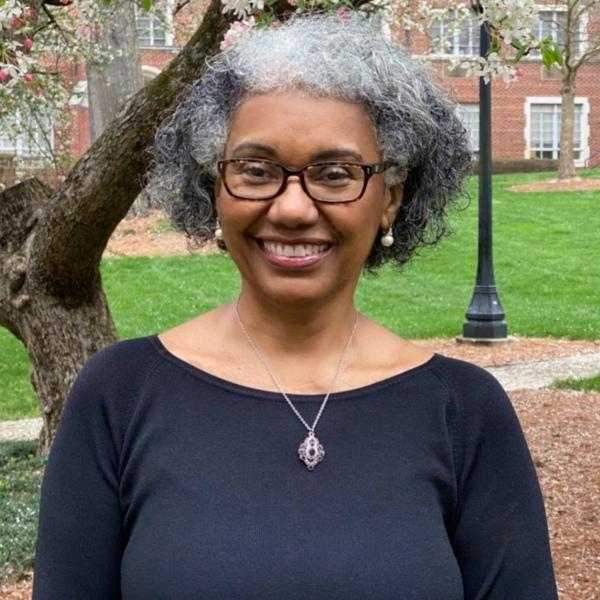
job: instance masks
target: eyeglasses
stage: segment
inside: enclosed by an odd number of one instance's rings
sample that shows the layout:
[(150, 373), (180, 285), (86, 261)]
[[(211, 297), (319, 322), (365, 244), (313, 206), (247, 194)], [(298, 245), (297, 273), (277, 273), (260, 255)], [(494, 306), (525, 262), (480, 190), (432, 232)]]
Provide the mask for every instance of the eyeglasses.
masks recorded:
[(361, 198), (372, 175), (382, 173), (392, 165), (388, 162), (366, 164), (347, 162), (320, 162), (309, 164), (302, 168), (289, 168), (270, 160), (252, 159), (244, 159), (218, 160), (217, 167), (227, 191), (234, 198), (245, 200), (270, 200), (281, 194), (286, 187), (289, 176), (298, 175), (303, 190), (312, 200), (328, 203), (344, 203), (353, 202)]

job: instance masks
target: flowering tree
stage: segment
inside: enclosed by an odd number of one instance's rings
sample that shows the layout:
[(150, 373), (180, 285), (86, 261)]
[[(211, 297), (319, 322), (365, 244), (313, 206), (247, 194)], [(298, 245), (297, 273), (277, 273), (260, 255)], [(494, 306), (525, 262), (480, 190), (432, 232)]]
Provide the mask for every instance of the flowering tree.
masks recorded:
[[(36, 153), (52, 163), (60, 174), (69, 166), (68, 136), (65, 132), (72, 112), (68, 108), (68, 100), (84, 92), (76, 87), (76, 78), (68, 77), (68, 66), (85, 63), (93, 96), (90, 111), (94, 139), (103, 126), (102, 112), (112, 117), (123, 96), (141, 86), (140, 76), (125, 71), (140, 67), (125, 41), (131, 34), (132, 10), (127, 5), (138, 5), (138, 10), (148, 10), (159, 15), (169, 8), (166, 2), (147, 0), (79, 0), (76, 4), (71, 0), (0, 0), (0, 122), (8, 135), (15, 139), (23, 134), (37, 146)], [(441, 2), (437, 0), (326, 0), (254, 0), (222, 0), (222, 12), (235, 19), (220, 44), (224, 49), (253, 27), (277, 26), (282, 8), (299, 12), (314, 9), (334, 10), (343, 16), (344, 12), (358, 6), (365, 12), (379, 12), (385, 25), (396, 31), (417, 30), (424, 31), (437, 19), (442, 19), (459, 29), (466, 18), (472, 17), (474, 7), (479, 21), (490, 25), (494, 43), (488, 57), (460, 62), (472, 75), (499, 76), (508, 82), (515, 78), (517, 60), (531, 48), (539, 48), (548, 64), (561, 59), (553, 39), (538, 40), (531, 34), (536, 18), (535, 0), (483, 0), (475, 5), (470, 1)], [(198, 0), (179, 0), (172, 10), (177, 13), (187, 5), (195, 5), (191, 14), (202, 16), (203, 10), (198, 10)], [(118, 98), (112, 99), (106, 80), (121, 73)], [(19, 157), (14, 157), (18, 175), (22, 175)], [(52, 140), (48, 134), (51, 123), (57, 134)], [(102, 65), (102, 70), (90, 69), (90, 65)], [(568, 0), (577, 3), (592, 0)]]
[[(577, 76), (581, 68), (585, 65), (600, 58), (600, 2), (596, 0), (556, 0), (554, 6), (561, 11), (557, 13), (563, 17), (555, 21), (555, 34), (564, 55), (564, 60), (559, 65), (561, 76), (561, 122), (558, 179), (562, 180), (576, 178), (574, 162), (574, 149), (575, 89)], [(595, 24), (595, 29), (588, 35), (585, 24)]]
[[(385, 27), (398, 31), (415, 30), (425, 34), (435, 20), (445, 20), (453, 30), (460, 30), (466, 20), (474, 16), (480, 24), (486, 24), (490, 30), (492, 42), (491, 50), (487, 57), (456, 60), (455, 66), (465, 67), (472, 76), (483, 76), (487, 81), (491, 77), (500, 76), (509, 84), (517, 75), (517, 62), (532, 49), (540, 50), (545, 64), (562, 63), (561, 49), (551, 35), (539, 40), (533, 33), (538, 16), (538, 7), (535, 0), (493, 0), (442, 2), (434, 0), (374, 0), (361, 5), (360, 9), (367, 13), (380, 12)], [(228, 47), (254, 27), (275, 26), (279, 23), (276, 12), (276, 5), (260, 0), (223, 0), (223, 11), (234, 14), (236, 18), (225, 35), (221, 45), (222, 50)], [(343, 17), (353, 4), (344, 0), (287, 0), (299, 12), (317, 7), (335, 11)], [(443, 49), (434, 45), (430, 49), (433, 56)]]
[[(423, 0), (379, 0), (367, 4), (364, 0), (287, 0), (212, 0), (197, 31), (165, 70), (147, 86), (139, 91), (70, 171), (59, 188), (55, 190), (33, 178), (0, 193), (0, 322), (25, 344), (32, 364), (32, 381), (40, 401), (44, 421), (39, 450), (48, 452), (70, 385), (84, 362), (95, 352), (118, 338), (101, 285), (99, 266), (102, 253), (114, 229), (141, 190), (142, 177), (148, 166), (147, 147), (151, 144), (156, 124), (174, 110), (180, 93), (204, 72), (205, 58), (218, 50), (219, 46), (231, 44), (251, 26), (277, 26), (290, 10), (304, 11), (316, 7), (337, 11), (342, 19), (349, 9), (379, 11), (393, 24), (395, 18), (407, 26), (428, 17)], [(59, 0), (55, 10), (51, 4), (24, 5), (22, 0), (0, 0), (0, 114), (52, 101), (61, 94), (56, 65), (61, 55), (59, 39), (76, 47), (82, 37), (79, 53), (99, 51), (89, 42), (99, 35), (95, 25), (105, 8), (88, 0), (80, 0), (78, 15), (69, 16), (70, 0)], [(489, 0), (477, 18), (488, 20), (494, 31), (496, 54), (508, 63), (536, 41), (524, 36), (509, 16)], [(533, 8), (530, 0), (504, 0), (504, 4)], [(493, 75), (497, 68), (482, 63), (476, 68)], [(71, 25), (56, 27), (59, 17), (72, 19)], [(81, 21), (81, 14), (89, 14), (87, 21)]]
[[(134, 8), (141, 11), (146, 10), (153, 16), (162, 17), (166, 10), (167, 2), (140, 0), (66, 0), (0, 0), (0, 125), (5, 136), (10, 136), (15, 140), (24, 134), (35, 147), (35, 154), (41, 156), (61, 173), (68, 169), (69, 149), (65, 132), (72, 114), (68, 107), (69, 101), (86, 93), (78, 85), (78, 77), (73, 76), (73, 70), (79, 65), (86, 65), (88, 87), (92, 86), (93, 103), (91, 107), (92, 139), (105, 127), (103, 113), (113, 116), (121, 99), (141, 87), (142, 79), (139, 62), (137, 54)], [(202, 15), (197, 9), (204, 0), (181, 0), (172, 10), (177, 12), (189, 5), (198, 18), (187, 18), (188, 25), (198, 25)], [(49, 123), (58, 134), (53, 141), (39, 134), (49, 129)], [(109, 91), (106, 83), (108, 79), (117, 84)], [(118, 97), (113, 101), (110, 94), (114, 94)], [(191, 30), (186, 37), (191, 37)]]
[[(80, 0), (75, 4), (70, 0), (0, 0), (0, 118), (19, 113), (21, 123), (36, 121), (25, 117), (40, 115), (56, 124), (64, 125), (68, 111), (64, 110), (67, 98), (72, 97), (74, 81), (68, 81), (64, 74), (64, 66), (86, 62), (90, 64), (105, 64), (115, 57), (110, 48), (103, 44), (103, 32), (117, 16), (115, 6), (124, 2), (139, 3), (145, 10), (164, 11), (164, 4), (150, 0)], [(488, 77), (498, 74), (508, 81), (515, 77), (515, 61), (531, 48), (539, 48), (548, 64), (561, 61), (558, 47), (552, 39), (538, 40), (531, 34), (536, 21), (537, 9), (535, 0), (482, 0), (476, 3), (458, 0), (454, 2), (431, 0), (378, 0), (355, 2), (351, 0), (288, 0), (287, 4), (276, 0), (222, 0), (223, 13), (236, 18), (221, 43), (221, 48), (227, 47), (252, 27), (277, 26), (282, 6), (300, 12), (316, 8), (337, 11), (341, 14), (359, 4), (365, 12), (380, 12), (385, 21), (395, 29), (415, 29), (423, 31), (433, 20), (443, 18), (457, 27), (476, 10), (478, 20), (491, 26), (493, 45), (488, 58), (466, 64), (472, 74)], [(593, 0), (561, 0), (573, 4), (594, 4)], [(191, 0), (180, 0), (175, 6), (175, 12), (180, 10)]]
[(23, 134), (29, 134), (29, 138), (37, 141), (37, 152), (57, 167), (66, 156), (66, 148), (60, 144), (61, 137), (57, 136), (57, 145), (32, 134), (31, 127), (41, 131), (47, 130), (50, 122), (59, 132), (68, 125), (69, 112), (66, 108), (76, 82), (65, 77), (65, 66), (77, 64), (86, 59), (96, 62), (107, 61), (108, 54), (96, 43), (101, 34), (100, 23), (108, 19), (110, 14), (107, 6), (100, 2), (81, 2), (76, 9), (69, 0), (0, 0), (0, 121), (13, 138)]
[(202, 74), (206, 56), (215, 53), (230, 20), (223, 15), (219, 0), (213, 0), (200, 27), (185, 47), (159, 76), (136, 94), (71, 170), (59, 188), (53, 189), (33, 178), (3, 191), (0, 196), (0, 323), (12, 333), (26, 346), (32, 369), (32, 382), (40, 402), (44, 423), (40, 440), (40, 451), (48, 451), (59, 421), (63, 405), (72, 381), (84, 362), (96, 351), (117, 339), (116, 332), (101, 284), (99, 266), (102, 253), (112, 232), (140, 191), (142, 176), (148, 165), (147, 147), (151, 144), (156, 124), (175, 107), (177, 98), (187, 85)]

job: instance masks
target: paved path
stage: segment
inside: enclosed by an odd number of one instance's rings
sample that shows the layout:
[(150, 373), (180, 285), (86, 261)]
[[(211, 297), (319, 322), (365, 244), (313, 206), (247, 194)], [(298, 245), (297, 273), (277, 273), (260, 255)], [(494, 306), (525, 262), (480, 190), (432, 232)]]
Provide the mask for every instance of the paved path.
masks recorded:
[(33, 418), (14, 420), (0, 421), (0, 442), (7, 441), (37, 439), (39, 435), (42, 424), (41, 416), (37, 418)]
[[(558, 379), (591, 377), (600, 374), (600, 353), (592, 353), (590, 354), (580, 354), (548, 360), (536, 361), (487, 368), (500, 382), (507, 391), (522, 389), (537, 389), (549, 386), (554, 381)], [(41, 418), (32, 418), (9, 421), (0, 421), (0, 441), (37, 439), (40, 431), (42, 422)]]
[(500, 382), (507, 391), (511, 391), (519, 389), (537, 389), (549, 386), (557, 379), (575, 378), (579, 379), (591, 377), (600, 374), (600, 353), (591, 353), (589, 354), (580, 354), (548, 360), (537, 361), (487, 368)]

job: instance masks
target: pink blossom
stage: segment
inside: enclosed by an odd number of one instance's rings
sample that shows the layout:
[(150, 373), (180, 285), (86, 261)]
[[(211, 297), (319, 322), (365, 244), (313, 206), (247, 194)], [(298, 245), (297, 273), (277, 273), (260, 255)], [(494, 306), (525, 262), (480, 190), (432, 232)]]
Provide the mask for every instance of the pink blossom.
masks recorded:
[(234, 21), (231, 25), (229, 29), (225, 34), (220, 44), (220, 49), (225, 50), (233, 46), (239, 39), (243, 37), (250, 28), (254, 26), (254, 21), (252, 17), (252, 21)]
[(71, 0), (59, 0), (60, 4), (65, 5), (69, 5), (71, 2)]
[(349, 18), (349, 16), (345, 14), (348, 10), (346, 6), (340, 6), (336, 11), (338, 15), (343, 19), (341, 20), (347, 21)]
[(21, 21), (17, 17), (13, 17), (11, 20), (11, 26), (14, 28), (16, 28), (20, 26), (21, 25)]
[(86, 24), (85, 23), (80, 21), (77, 25), (76, 28), (76, 32), (78, 36), (84, 37), (88, 35), (90, 31)]
[(23, 77), (25, 81), (25, 82), (30, 83), (33, 79), (33, 78), (32, 74), (28, 73), (25, 73)]
[(6, 71), (2, 70), (0, 70), (0, 81), (4, 81), (8, 77), (8, 73)]
[(287, 0), (287, 3), (291, 6), (298, 6), (298, 0)]
[(33, 46), (33, 42), (30, 38), (26, 38), (23, 42), (24, 47), (28, 49), (29, 49)]
[(92, 32), (92, 37), (95, 39), (93, 40), (98, 40), (102, 35), (102, 30), (99, 28), (95, 28)]
[(32, 8), (28, 8), (25, 12), (24, 15), (26, 19), (33, 19), (35, 15), (35, 13)]

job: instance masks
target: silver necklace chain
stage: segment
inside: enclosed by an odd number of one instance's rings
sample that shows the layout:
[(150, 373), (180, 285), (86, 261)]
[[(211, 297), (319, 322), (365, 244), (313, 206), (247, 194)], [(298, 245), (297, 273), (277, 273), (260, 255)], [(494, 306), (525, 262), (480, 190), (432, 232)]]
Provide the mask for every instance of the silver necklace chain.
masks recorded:
[(332, 392), (342, 367), (345, 356), (357, 329), (358, 321), (358, 310), (355, 314), (355, 318), (352, 330), (342, 350), (337, 366), (336, 370), (320, 408), (311, 427), (296, 408), (291, 401), (268, 364), (266, 360), (260, 352), (256, 343), (244, 324), (239, 311), (239, 297), (235, 305), (236, 316), (242, 330), (251, 347), (271, 378), (276, 387), (285, 399), (292, 410), (308, 431), (308, 436), (300, 446), (298, 451), (300, 458), (306, 465), (309, 470), (313, 470), (317, 463), (322, 461), (324, 456), (324, 448), (314, 434), (316, 426), (323, 412), (330, 395)]

